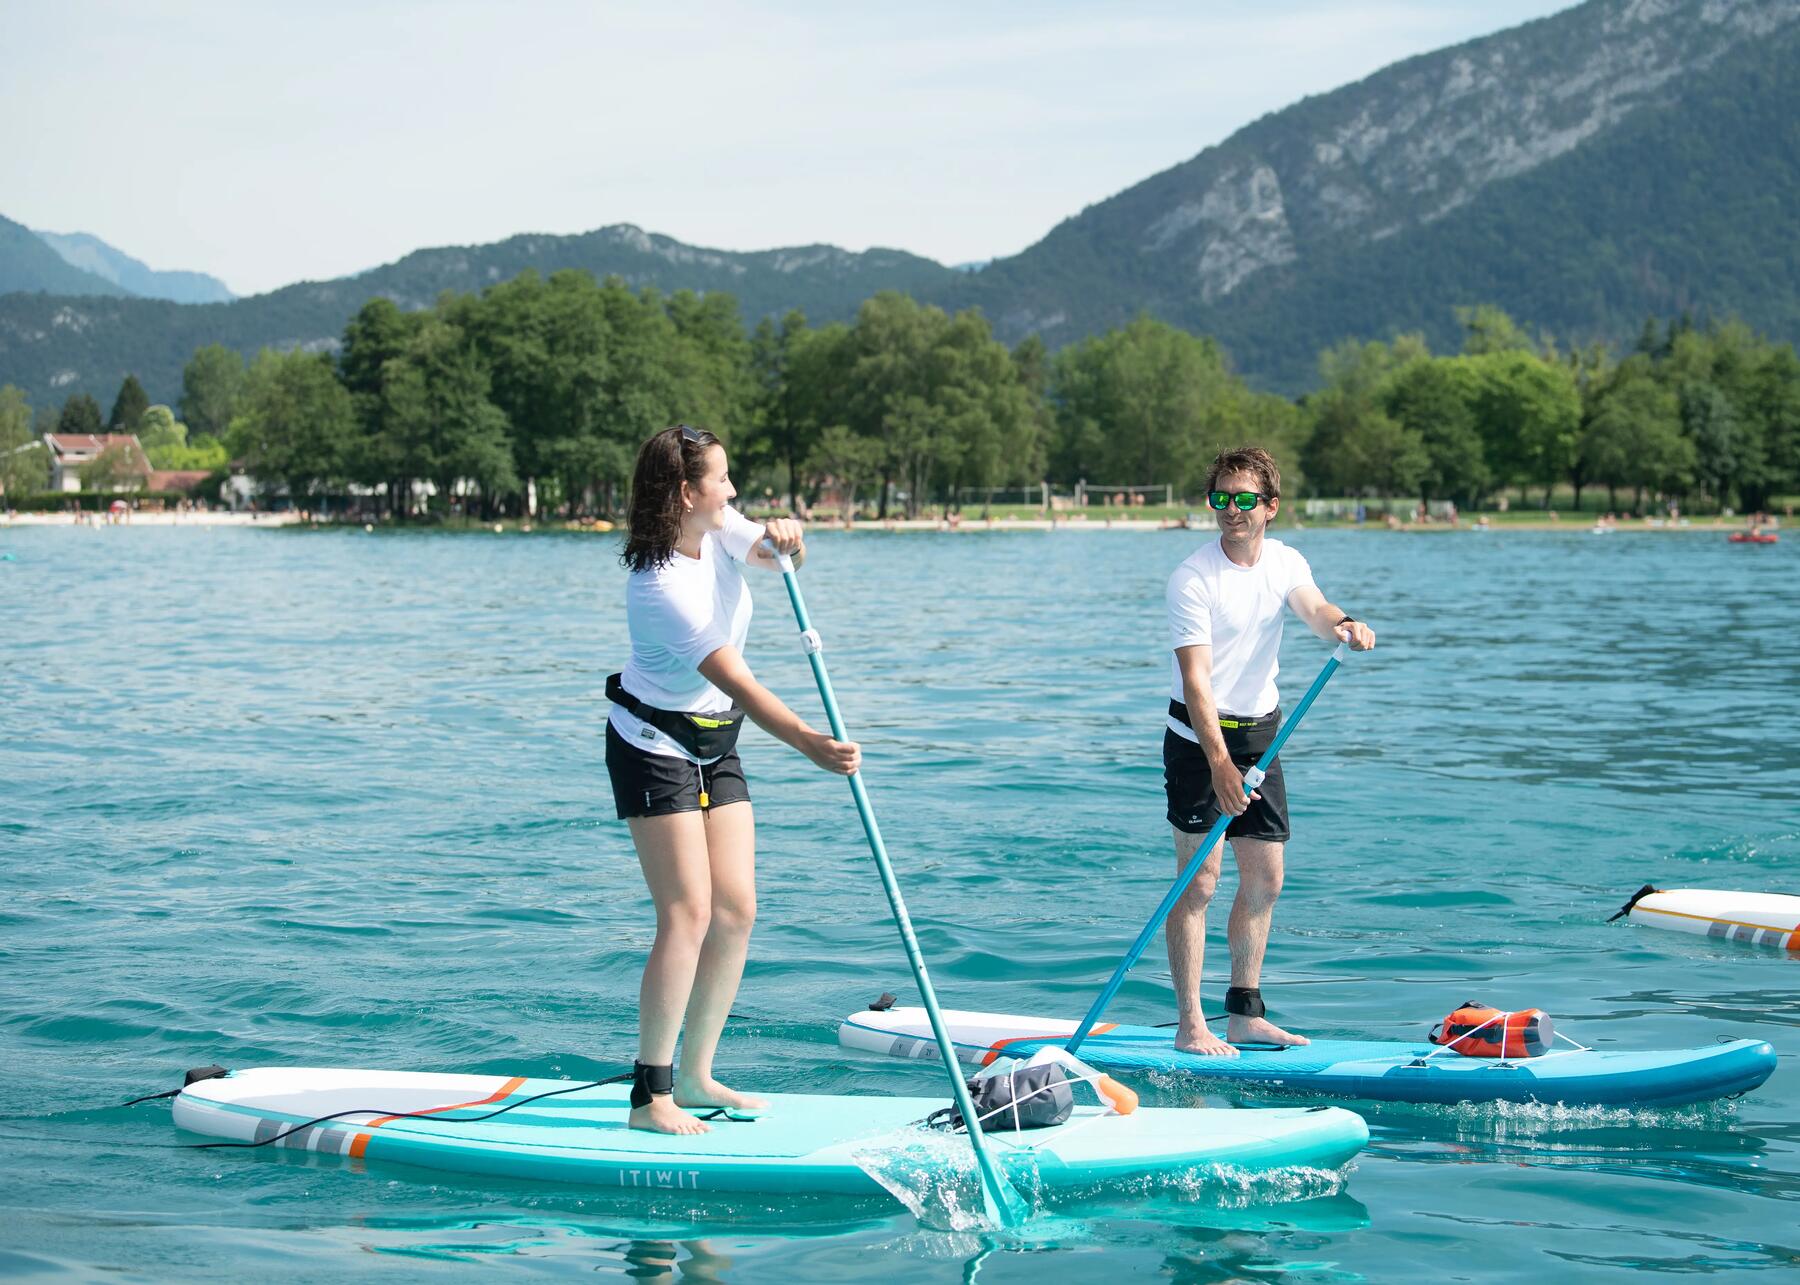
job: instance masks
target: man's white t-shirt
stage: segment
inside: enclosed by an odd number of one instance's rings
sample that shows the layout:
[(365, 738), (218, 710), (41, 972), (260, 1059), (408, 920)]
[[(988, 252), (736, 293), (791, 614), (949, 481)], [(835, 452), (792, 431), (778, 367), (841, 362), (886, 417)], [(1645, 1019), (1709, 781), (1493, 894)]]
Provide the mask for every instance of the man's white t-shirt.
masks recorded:
[[(644, 704), (660, 709), (703, 714), (716, 714), (731, 708), (731, 699), (698, 672), (698, 665), (710, 654), (727, 644), (742, 652), (754, 607), (743, 578), (743, 565), (765, 528), (728, 506), (721, 531), (703, 534), (698, 559), (676, 552), (664, 565), (630, 574), (626, 587), (626, 611), (632, 654), (621, 675), (621, 686)], [(628, 743), (648, 752), (703, 763), (666, 735), (617, 704), (611, 704), (609, 722)]]
[[(1280, 703), (1275, 681), (1288, 597), (1297, 588), (1314, 584), (1309, 565), (1300, 553), (1275, 539), (1265, 537), (1258, 562), (1249, 568), (1228, 559), (1218, 539), (1206, 544), (1182, 563), (1169, 578), (1166, 597), (1173, 649), (1204, 644), (1212, 649), (1211, 680), (1217, 708), (1222, 715), (1255, 718), (1271, 713)], [(1186, 702), (1178, 658), (1172, 656), (1172, 700)], [(1170, 716), (1168, 726), (1190, 741), (1199, 742), (1191, 727)]]

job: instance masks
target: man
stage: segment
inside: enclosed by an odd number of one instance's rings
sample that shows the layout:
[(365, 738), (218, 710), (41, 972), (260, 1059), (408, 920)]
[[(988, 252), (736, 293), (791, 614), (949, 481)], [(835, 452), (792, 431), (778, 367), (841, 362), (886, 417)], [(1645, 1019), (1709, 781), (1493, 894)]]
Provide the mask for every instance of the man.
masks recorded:
[(1176, 1048), (1207, 1055), (1238, 1056), (1234, 1043), (1308, 1044), (1267, 1020), (1258, 984), (1273, 911), (1282, 884), (1284, 845), (1290, 835), (1284, 784), (1279, 757), (1258, 789), (1245, 798), (1243, 775), (1269, 746), (1281, 721), (1275, 679), (1286, 608), (1321, 638), (1365, 652), (1375, 645), (1375, 632), (1324, 598), (1301, 554), (1264, 534), (1279, 512), (1280, 477), (1273, 457), (1258, 447), (1221, 452), (1208, 471), (1208, 503), (1216, 514), (1221, 535), (1188, 558), (1169, 578), (1167, 598), (1174, 653), (1172, 695), (1164, 744), (1165, 784), (1179, 870), (1185, 867), (1222, 811), (1232, 817), (1226, 832), (1238, 867), (1239, 883), (1227, 926), (1232, 965), (1225, 1040), (1215, 1037), (1203, 1016), (1200, 993), (1207, 911), (1221, 870), (1224, 839), (1215, 847), (1167, 920), (1168, 953), (1178, 1001)]

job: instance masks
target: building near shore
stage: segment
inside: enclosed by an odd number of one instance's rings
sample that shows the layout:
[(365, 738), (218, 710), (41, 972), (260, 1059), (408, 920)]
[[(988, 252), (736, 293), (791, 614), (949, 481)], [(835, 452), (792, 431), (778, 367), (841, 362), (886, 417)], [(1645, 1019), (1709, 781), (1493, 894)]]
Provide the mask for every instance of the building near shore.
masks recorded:
[(153, 471), (136, 434), (70, 434), (46, 433), (43, 440), (50, 453), (51, 491), (76, 492), (83, 490), (82, 470), (93, 463), (108, 451), (117, 448), (120, 454), (120, 464), (112, 485), (104, 489), (122, 492), (143, 489)]

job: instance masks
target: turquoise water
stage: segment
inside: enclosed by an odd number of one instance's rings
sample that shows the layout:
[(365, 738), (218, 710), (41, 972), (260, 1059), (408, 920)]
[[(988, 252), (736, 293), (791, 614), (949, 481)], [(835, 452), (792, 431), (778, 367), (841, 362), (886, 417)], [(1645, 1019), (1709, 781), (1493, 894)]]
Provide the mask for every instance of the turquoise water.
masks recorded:
[[(1011, 1239), (950, 1230), (941, 1210), (872, 1202), (669, 1202), (281, 1155), (181, 1151), (162, 1103), (119, 1109), (196, 1065), (357, 1065), (596, 1078), (628, 1065), (650, 909), (601, 765), (602, 678), (625, 654), (620, 574), (609, 538), (18, 528), (0, 532), (0, 837), (8, 896), (0, 914), (0, 1272), (120, 1279), (428, 1279), (504, 1263), (516, 1273), (798, 1282), (879, 1273), (896, 1280), (1217, 1279), (1572, 1278), (1800, 1267), (1800, 958), (1602, 921), (1641, 882), (1800, 891), (1800, 660), (1795, 548), (1738, 548), (1712, 533), (1293, 534), (1331, 597), (1381, 630), (1381, 648), (1336, 677), (1285, 756), (1297, 829), (1264, 984), (1277, 1016), (1315, 1034), (1411, 1036), (1465, 998), (1544, 1007), (1587, 1044), (1701, 1044), (1719, 1035), (1768, 1037), (1783, 1056), (1771, 1083), (1736, 1104), (1670, 1113), (1369, 1109), (1373, 1143), (1348, 1172), (1251, 1183), (1224, 1177), (1061, 1208)], [(1161, 584), (1193, 542), (1184, 532), (816, 536), (807, 596), (941, 995), (955, 1006), (1079, 1015), (1170, 876), (1158, 754), (1165, 689)], [(746, 1085), (781, 1091), (937, 1093), (933, 1068), (840, 1051), (832, 1021), (886, 989), (910, 997), (906, 969), (845, 788), (753, 730), (743, 747), (759, 815), (761, 918), (721, 1065)], [(778, 582), (761, 579), (749, 656), (761, 677), (811, 718), (819, 708)], [(1173, 1017), (1159, 944), (1108, 1015), (1151, 1023)], [(1323, 660), (1323, 645), (1290, 629), (1283, 666), (1290, 701)], [(1147, 1102), (1203, 1102), (1178, 1085), (1140, 1080)]]

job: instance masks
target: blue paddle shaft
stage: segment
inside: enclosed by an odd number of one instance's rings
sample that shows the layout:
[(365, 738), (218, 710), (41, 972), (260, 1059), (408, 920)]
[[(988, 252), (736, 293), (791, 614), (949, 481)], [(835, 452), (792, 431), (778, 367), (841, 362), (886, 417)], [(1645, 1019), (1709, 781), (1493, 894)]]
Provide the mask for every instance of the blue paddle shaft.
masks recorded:
[[(985, 1210), (991, 1222), (1008, 1227), (1017, 1226), (1027, 1214), (1023, 1201), (992, 1162), (985, 1145), (978, 1116), (969, 1095), (960, 1065), (937, 1002), (935, 993), (860, 773), (848, 777), (853, 797), (916, 983), (953, 1090), (955, 1100), (968, 1129), (968, 1134), (981, 1176)], [(837, 701), (822, 655), (822, 643), (810, 623), (791, 557), (775, 553), (834, 739), (845, 741), (847, 737)]]
[[(1223, 811), (1139, 934), (1066, 1045), (1067, 1051), (1074, 1053), (1090, 1033), (1134, 966), (1181, 896), (1194, 879), (1233, 818)], [(1267, 750), (1245, 775), (1243, 786), (1246, 797), (1260, 784), (1286, 741), (1331, 677), (1348, 656), (1347, 644), (1339, 643), (1289, 717), (1284, 720)]]

